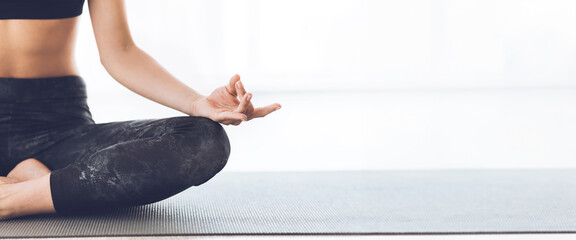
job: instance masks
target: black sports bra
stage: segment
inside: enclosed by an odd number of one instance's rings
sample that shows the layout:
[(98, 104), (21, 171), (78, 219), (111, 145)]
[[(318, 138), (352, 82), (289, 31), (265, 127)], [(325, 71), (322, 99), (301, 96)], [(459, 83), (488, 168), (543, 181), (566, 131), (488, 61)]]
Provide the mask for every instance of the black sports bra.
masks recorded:
[(0, 0), (0, 19), (56, 19), (74, 17), (81, 14), (85, 0)]

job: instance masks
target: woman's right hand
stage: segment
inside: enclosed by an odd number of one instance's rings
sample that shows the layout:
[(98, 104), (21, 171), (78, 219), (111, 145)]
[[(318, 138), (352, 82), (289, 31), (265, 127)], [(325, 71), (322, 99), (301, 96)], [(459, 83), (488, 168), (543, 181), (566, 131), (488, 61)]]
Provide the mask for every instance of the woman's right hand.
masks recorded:
[(272, 104), (264, 107), (254, 108), (251, 102), (252, 93), (247, 93), (242, 83), (238, 74), (237, 74), (232, 77), (227, 85), (217, 88), (208, 96), (201, 96), (195, 99), (191, 104), (191, 116), (203, 116), (226, 125), (238, 125), (244, 121), (248, 121), (257, 118), (264, 117), (273, 112), (281, 108), (281, 105), (277, 103)]

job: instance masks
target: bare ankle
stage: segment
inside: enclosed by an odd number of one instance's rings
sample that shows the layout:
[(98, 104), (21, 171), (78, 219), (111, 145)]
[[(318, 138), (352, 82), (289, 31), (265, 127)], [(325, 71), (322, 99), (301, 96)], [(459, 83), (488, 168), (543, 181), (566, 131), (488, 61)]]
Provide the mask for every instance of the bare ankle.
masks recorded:
[(19, 182), (25, 181), (40, 177), (50, 173), (51, 171), (42, 163), (36, 159), (32, 158), (27, 158), (29, 159), (24, 160), (15, 166), (13, 170), (6, 176), (9, 178), (15, 180)]
[(21, 182), (12, 178), (6, 177), (0, 177), (0, 184), (11, 184), (19, 182)]

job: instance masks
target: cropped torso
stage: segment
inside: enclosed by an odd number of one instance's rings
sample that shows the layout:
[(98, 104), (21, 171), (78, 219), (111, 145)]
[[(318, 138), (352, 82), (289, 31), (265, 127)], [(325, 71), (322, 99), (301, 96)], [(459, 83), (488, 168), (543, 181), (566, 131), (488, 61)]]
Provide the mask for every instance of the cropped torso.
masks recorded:
[(0, 38), (0, 78), (33, 78), (78, 75), (74, 60), (74, 50), (76, 34), (77, 17), (84, 1), (72, 0), (0, 0)]

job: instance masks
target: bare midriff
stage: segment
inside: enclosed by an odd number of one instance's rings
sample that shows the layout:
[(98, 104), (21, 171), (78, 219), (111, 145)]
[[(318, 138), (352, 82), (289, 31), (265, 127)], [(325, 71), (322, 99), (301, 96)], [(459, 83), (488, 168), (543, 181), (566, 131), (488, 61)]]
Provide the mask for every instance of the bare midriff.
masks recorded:
[(35, 78), (78, 75), (74, 60), (74, 48), (76, 37), (76, 29), (77, 17), (72, 18), (39, 20), (17, 19), (0, 20), (0, 78)]

